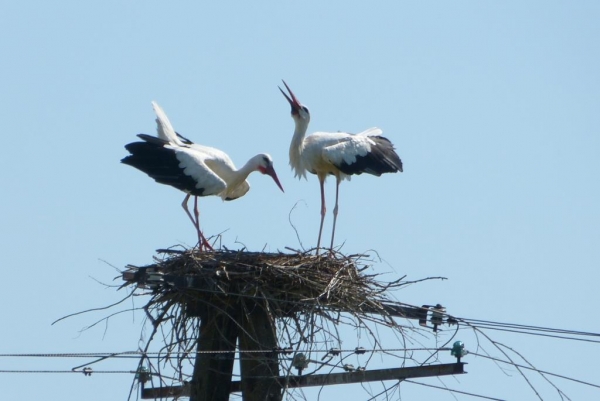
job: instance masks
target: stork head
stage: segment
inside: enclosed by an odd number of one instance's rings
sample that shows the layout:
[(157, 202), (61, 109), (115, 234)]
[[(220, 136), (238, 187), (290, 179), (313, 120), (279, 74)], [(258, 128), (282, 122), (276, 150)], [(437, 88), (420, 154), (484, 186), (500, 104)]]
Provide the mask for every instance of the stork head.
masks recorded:
[(301, 104), (296, 97), (287, 84), (283, 79), (282, 81), (286, 88), (289, 93), (289, 95), (283, 90), (279, 87), (280, 90), (284, 96), (288, 101), (291, 107), (291, 114), (293, 119), (298, 122), (303, 120), (307, 125), (310, 120), (310, 113), (307, 107)]
[(266, 154), (261, 154), (257, 156), (257, 169), (260, 173), (265, 174), (271, 176), (279, 188), (284, 192), (284, 190), (278, 178), (273, 166), (273, 161), (270, 155)]

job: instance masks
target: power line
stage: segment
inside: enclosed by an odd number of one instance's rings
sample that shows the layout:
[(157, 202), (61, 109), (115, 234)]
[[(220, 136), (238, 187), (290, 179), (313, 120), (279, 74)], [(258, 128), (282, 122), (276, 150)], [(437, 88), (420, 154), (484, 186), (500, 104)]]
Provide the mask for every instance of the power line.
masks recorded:
[(427, 387), (433, 388), (460, 394), (471, 396), (483, 399), (491, 400), (496, 401), (506, 401), (503, 399), (501, 399), (477, 394), (449, 388), (425, 383), (422, 383), (406, 379), (408, 380), (404, 380), (404, 382), (408, 382), (408, 383), (421, 385)]
[[(166, 355), (224, 354), (235, 353), (265, 353), (274, 352), (287, 354), (296, 352), (290, 349), (260, 350), (242, 350), (236, 349), (235, 351), (223, 350), (184, 351), (162, 352), (152, 352), (130, 351), (107, 353), (28, 353), (0, 354), (0, 357), (8, 358), (12, 357), (37, 358), (113, 358), (117, 359), (122, 358), (137, 358), (140, 356), (150, 356), (163, 357)], [(419, 347), (417, 348), (390, 348), (368, 349), (360, 348), (339, 350), (334, 348), (330, 349), (311, 350), (310, 353), (345, 353), (358, 354), (380, 352), (403, 352), (426, 351), (448, 351), (452, 348)]]
[[(600, 343), (600, 333), (568, 329), (546, 327), (542, 326), (530, 325), (506, 322), (502, 322), (487, 320), (458, 317), (453, 316), (439, 309), (434, 308), (432, 312), (444, 318), (443, 322), (450, 325), (463, 323), (468, 326), (476, 328), (512, 332), (522, 334), (534, 335), (553, 338), (577, 341), (582, 341), (596, 343)], [(414, 308), (420, 308), (413, 305), (402, 303), (398, 303), (398, 305)], [(584, 337), (593, 337), (591, 339)]]
[(520, 368), (534, 371), (538, 373), (555, 377), (575, 382), (597, 388), (600, 388), (600, 385), (595, 384), (576, 379), (570, 377), (541, 370), (530, 366), (522, 365), (515, 363), (511, 361), (507, 361), (502, 359), (493, 357), (483, 354), (473, 352), (469, 352), (469, 354), (474, 355), (492, 360), (498, 362), (504, 363), (516, 367)]
[[(553, 338), (596, 343), (600, 343), (600, 333), (587, 332), (567, 329), (552, 328), (548, 327), (499, 322), (483, 320), (463, 318), (455, 318), (459, 321), (466, 323), (467, 325), (481, 329), (485, 329), (540, 336)], [(594, 337), (599, 339), (580, 338), (582, 337)]]
[(552, 328), (540, 326), (527, 325), (512, 323), (505, 323), (493, 321), (485, 320), (474, 319), (464, 318), (460, 318), (461, 320), (466, 321), (472, 323), (492, 325), (492, 326), (497, 325), (507, 327), (511, 327), (520, 328), (528, 330), (535, 330), (552, 332), (584, 336), (591, 336), (600, 337), (600, 333), (587, 332), (568, 329)]
[(549, 334), (545, 334), (533, 332), (518, 330), (503, 328), (493, 327), (479, 326), (474, 325), (471, 327), (475, 327), (481, 330), (485, 329), (488, 330), (494, 330), (498, 331), (515, 333), (520, 334), (532, 335), (535, 336), (551, 338), (568, 340), (586, 342), (596, 343), (600, 343), (600, 340), (596, 340), (583, 338), (571, 337), (562, 336)]
[(5, 373), (28, 374), (61, 374), (70, 373), (83, 374), (87, 376), (91, 376), (93, 374), (136, 374), (139, 372), (133, 371), (98, 371), (89, 369), (87, 370), (0, 370), (0, 373)]
[(76, 358), (80, 357), (93, 358), (98, 358), (102, 357), (111, 358), (136, 358), (140, 355), (146, 354), (147, 355), (152, 353), (144, 353), (136, 351), (125, 351), (127, 352), (109, 353), (30, 353), (0, 354), (0, 357), (14, 357), (37, 358)]

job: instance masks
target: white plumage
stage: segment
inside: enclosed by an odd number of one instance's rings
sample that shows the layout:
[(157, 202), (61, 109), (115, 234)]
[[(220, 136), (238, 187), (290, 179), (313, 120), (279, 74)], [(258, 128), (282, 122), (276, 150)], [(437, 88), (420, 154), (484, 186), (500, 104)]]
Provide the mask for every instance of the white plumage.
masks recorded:
[[(328, 174), (335, 175), (339, 175), (341, 179), (351, 180), (351, 175), (345, 174), (337, 167), (343, 164), (351, 165), (357, 162), (359, 157), (366, 157), (377, 143), (369, 136), (380, 136), (383, 132), (377, 128), (370, 128), (362, 132), (354, 135), (342, 132), (336, 133), (316, 132), (305, 138), (303, 142), (300, 150), (294, 149), (295, 159), (299, 162), (293, 166), (296, 176), (306, 178), (306, 171), (318, 174), (312, 171), (327, 170)], [(297, 156), (299, 153), (301, 157)]]
[(291, 106), (291, 114), (295, 124), (295, 129), (289, 152), (290, 164), (297, 178), (306, 177), (306, 171), (315, 174), (319, 177), (321, 193), (321, 219), (317, 247), (317, 254), (319, 251), (323, 224), (326, 211), (324, 191), (324, 183), (328, 175), (334, 175), (336, 179), (336, 196), (331, 244), (333, 249), (336, 222), (338, 211), (339, 183), (344, 179), (350, 179), (352, 175), (365, 173), (379, 176), (384, 173), (402, 172), (402, 163), (394, 148), (393, 144), (386, 138), (382, 136), (382, 131), (378, 128), (370, 128), (358, 134), (317, 132), (305, 137), (310, 119), (310, 114), (308, 108), (300, 103), (287, 84), (283, 82), (290, 95), (279, 88)]
[[(137, 135), (144, 141), (127, 144), (126, 149), (131, 153), (121, 161), (142, 171), (159, 183), (170, 185), (187, 193), (182, 205), (186, 213), (196, 228), (198, 233), (200, 248), (212, 249), (204, 237), (199, 227), (199, 214), (197, 203), (197, 196), (219, 196), (224, 200), (231, 200), (236, 199), (246, 194), (251, 187), (246, 179), (254, 170), (270, 176), (283, 192), (282, 187), (275, 172), (272, 159), (268, 154), (260, 154), (253, 157), (241, 168), (237, 169), (228, 155), (218, 149), (196, 144), (176, 133), (167, 116), (158, 103), (152, 102), (153, 107), (156, 114), (157, 132), (157, 137), (143, 134)], [(195, 220), (189, 211), (187, 204), (191, 196), (195, 196)]]

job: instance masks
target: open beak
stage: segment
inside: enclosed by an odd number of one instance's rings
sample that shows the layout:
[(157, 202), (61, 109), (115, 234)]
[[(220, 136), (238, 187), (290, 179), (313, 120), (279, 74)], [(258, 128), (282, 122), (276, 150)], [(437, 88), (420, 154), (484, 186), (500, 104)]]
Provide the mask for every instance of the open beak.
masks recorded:
[(272, 177), (275, 182), (280, 189), (284, 192), (284, 190), (281, 184), (273, 167), (274, 166), (269, 166), (263, 170), (263, 174), (266, 174)]
[(292, 116), (293, 115), (297, 115), (299, 114), (299, 110), (301, 106), (300, 102), (298, 101), (296, 97), (287, 84), (283, 79), (282, 81), (289, 93), (289, 97), (280, 87), (278, 87), (284, 96), (288, 101), (290, 103)]

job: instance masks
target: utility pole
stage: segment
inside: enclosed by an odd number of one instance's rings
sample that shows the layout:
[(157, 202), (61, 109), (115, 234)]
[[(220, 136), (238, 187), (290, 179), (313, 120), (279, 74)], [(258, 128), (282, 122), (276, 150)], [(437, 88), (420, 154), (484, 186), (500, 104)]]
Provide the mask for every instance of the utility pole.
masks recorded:
[[(242, 392), (242, 401), (282, 401), (284, 388), (291, 388), (405, 379), (411, 378), (458, 374), (464, 373), (464, 365), (458, 356), (457, 363), (374, 370), (351, 371), (318, 375), (280, 375), (279, 356), (282, 350), (278, 349), (275, 315), (270, 308), (269, 300), (258, 297), (237, 296), (244, 293), (244, 289), (232, 281), (207, 280), (197, 275), (163, 273), (154, 265), (145, 268), (124, 272), (123, 279), (144, 288), (156, 289), (166, 285), (170, 293), (185, 294), (180, 302), (186, 316), (199, 318), (197, 330), (198, 334), (195, 358), (191, 381), (182, 386), (166, 386), (158, 388), (145, 388), (142, 381), (141, 399), (147, 399), (188, 396), (191, 401), (228, 401), (232, 392)], [(430, 327), (435, 331), (440, 324), (452, 322), (441, 305), (414, 307), (388, 302), (375, 306), (361, 305), (362, 312), (418, 320), (421, 326)], [(237, 345), (239, 350), (241, 381), (232, 380)], [(339, 312), (353, 312), (342, 307)], [(223, 270), (223, 275), (236, 274)], [(193, 294), (206, 294), (201, 297)]]
[[(238, 315), (238, 309), (234, 303), (224, 303), (220, 305), (202, 305), (198, 307), (200, 318), (197, 351), (190, 387), (190, 401), (228, 401), (231, 388), (236, 342), (239, 334), (239, 328), (236, 322)], [(224, 351), (217, 353), (213, 351)]]
[[(241, 327), (239, 339), (241, 376), (241, 388), (243, 401), (280, 401), (282, 397), (282, 385), (277, 379), (279, 375), (279, 368), (278, 353), (274, 352), (277, 345), (276, 330), (274, 318), (270, 316), (266, 308), (257, 301), (243, 302), (244, 308), (241, 318)], [(242, 351), (264, 351), (266, 352), (242, 352)]]

